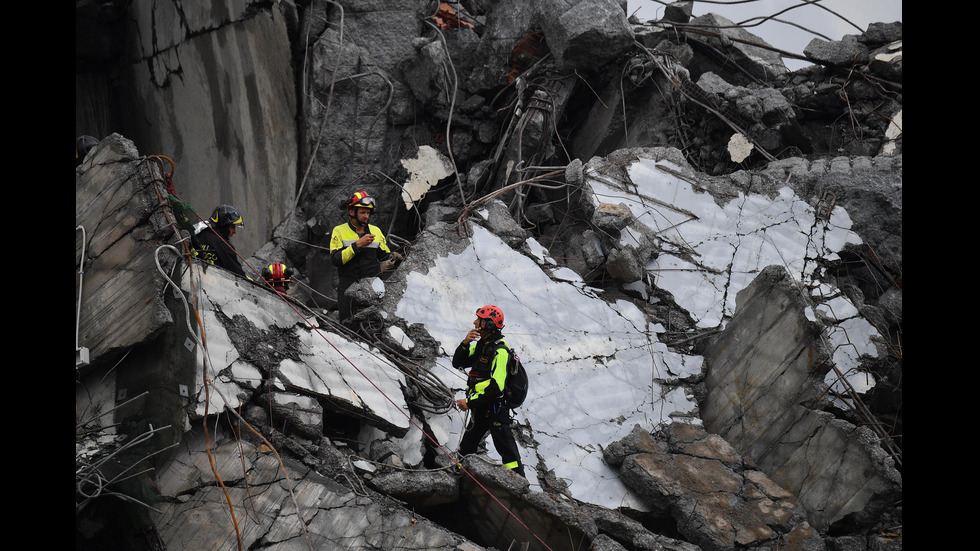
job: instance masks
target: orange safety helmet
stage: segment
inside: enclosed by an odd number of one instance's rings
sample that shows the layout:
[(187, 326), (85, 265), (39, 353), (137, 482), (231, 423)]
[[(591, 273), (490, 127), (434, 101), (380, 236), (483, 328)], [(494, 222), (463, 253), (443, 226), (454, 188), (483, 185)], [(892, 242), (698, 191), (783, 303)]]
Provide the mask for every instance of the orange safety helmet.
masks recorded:
[(487, 305), (476, 310), (476, 317), (493, 322), (497, 329), (502, 329), (504, 325), (504, 314), (499, 308), (493, 305)]

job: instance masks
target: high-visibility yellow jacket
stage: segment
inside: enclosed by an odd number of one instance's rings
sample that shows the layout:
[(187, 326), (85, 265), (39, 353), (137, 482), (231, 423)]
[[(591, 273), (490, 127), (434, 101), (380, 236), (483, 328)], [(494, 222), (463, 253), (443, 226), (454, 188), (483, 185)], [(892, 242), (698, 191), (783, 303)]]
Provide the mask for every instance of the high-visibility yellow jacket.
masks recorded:
[(473, 341), (467, 346), (461, 343), (454, 352), (451, 365), (458, 368), (470, 368), (467, 379), (466, 397), (468, 406), (472, 408), (490, 407), (502, 398), (507, 378), (507, 365), (510, 355), (507, 344), (499, 334), (497, 339), (492, 339)]
[(352, 225), (348, 222), (337, 226), (333, 229), (330, 242), (330, 253), (332, 264), (338, 268), (339, 288), (345, 288), (358, 279), (380, 275), (380, 262), (387, 259), (391, 252), (388, 247), (384, 236), (380, 229), (376, 226), (368, 224), (367, 232), (375, 235), (375, 240), (369, 245), (363, 248), (358, 248), (355, 243), (363, 234), (358, 234)]

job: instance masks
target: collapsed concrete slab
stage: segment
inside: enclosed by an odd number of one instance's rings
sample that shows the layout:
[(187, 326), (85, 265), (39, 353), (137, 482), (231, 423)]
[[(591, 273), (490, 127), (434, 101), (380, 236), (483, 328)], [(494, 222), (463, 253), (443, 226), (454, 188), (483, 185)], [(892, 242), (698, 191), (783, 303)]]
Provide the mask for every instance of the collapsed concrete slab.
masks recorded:
[[(210, 393), (199, 384), (194, 392), (197, 400), (196, 414), (204, 416), (206, 405), (214, 414), (226, 408), (237, 408), (248, 401), (253, 394), (267, 389), (297, 393), (322, 400), (325, 407), (349, 414), (355, 411), (368, 422), (392, 434), (403, 436), (408, 430), (409, 422), (402, 389), (406, 385), (404, 374), (376, 350), (320, 325), (316, 318), (297, 310), (295, 305), (269, 289), (237, 277), (224, 269), (195, 264), (184, 284), (187, 294), (194, 293), (194, 303), (202, 321), (207, 347), (197, 348), (197, 380), (215, 381)], [(253, 390), (256, 369), (262, 382), (261, 388)]]
[(513, 472), (490, 463), (480, 456), (467, 456), (462, 463), (464, 474), (461, 480), (461, 491), (465, 498), (466, 507), (472, 518), (476, 529), (490, 544), (499, 549), (507, 549), (514, 545), (528, 544), (530, 549), (540, 549), (542, 541), (552, 550), (571, 550), (578, 549), (592, 541), (598, 533), (594, 521), (577, 509), (573, 501), (561, 499), (549, 494), (529, 490), (527, 480)]
[(893, 460), (880, 445), (880, 439), (871, 430), (834, 417), (831, 413), (816, 409), (827, 388), (822, 379), (831, 365), (820, 325), (808, 319), (806, 295), (781, 267), (769, 266), (751, 284), (738, 293), (736, 311), (725, 331), (709, 345), (704, 355), (707, 367), (706, 398), (701, 405), (704, 427), (726, 439), (740, 453), (752, 459), (781, 486), (793, 492), (815, 528), (824, 531), (842, 520), (864, 526), (875, 521), (882, 511), (901, 499), (902, 481)]
[(419, 471), (396, 470), (395, 472), (385, 472), (377, 476), (373, 476), (367, 484), (384, 494), (403, 501), (411, 507), (419, 509), (438, 505), (459, 503), (460, 491), (457, 477), (445, 470)]
[(209, 435), (200, 430), (190, 432), (171, 461), (164, 465), (159, 474), (158, 500), (152, 504), (159, 512), (154, 521), (165, 549), (239, 548), (288, 549), (356, 549), (361, 548), (435, 550), (449, 551), (463, 549), (478, 551), (482, 548), (412, 512), (389, 498), (366, 491), (349, 472), (335, 481), (289, 458), (282, 458), (267, 445), (250, 443), (222, 430)]
[(604, 64), (629, 49), (633, 41), (633, 33), (622, 5), (614, 0), (548, 0), (540, 3), (541, 25), (550, 47), (559, 68), (570, 70), (585, 68), (591, 69)]
[[(234, 413), (244, 406), (246, 419), (265, 433), (268, 442), (252, 442), (259, 450), (282, 451), (323, 476), (334, 476), (362, 496), (361, 478), (379, 481), (376, 487), (427, 507), (453, 504), (452, 482), (444, 475), (408, 477), (377, 470), (352, 470), (351, 463), (365, 462), (352, 447), (368, 444), (372, 448), (371, 461), (375, 461), (374, 444), (380, 439), (405, 435), (406, 445), (421, 448), (422, 436), (412, 432), (402, 412), (408, 399), (404, 381), (394, 364), (376, 356), (375, 351), (316, 323), (311, 326), (276, 293), (223, 270), (193, 262), (189, 273), (181, 274), (182, 287), (162, 288), (160, 295), (172, 318), (180, 321), (154, 339), (139, 343), (106, 383), (89, 376), (90, 388), (104, 394), (103, 412), (127, 398), (111, 389), (145, 397), (121, 409), (117, 418), (126, 423), (127, 434), (168, 429), (150, 452), (197, 437), (197, 427), (239, 423)], [(550, 548), (566, 540), (581, 543), (607, 535), (615, 541), (649, 541), (657, 535), (602, 516), (607, 528), (599, 527), (597, 512), (585, 512), (580, 503), (553, 493), (526, 492), (527, 486), (501, 466), (487, 464), (489, 471), (469, 490), (477, 491), (486, 479), (501, 486), (520, 512), (519, 520), (504, 514), (483, 528), (488, 542), (500, 534), (497, 528), (511, 521), (511, 541), (531, 541), (520, 523), (535, 527), (534, 533), (548, 538)], [(531, 258), (511, 257), (511, 249), (531, 250), (532, 242), (500, 202), (488, 202), (471, 211), (467, 235), (479, 242), (480, 262), (486, 262), (490, 274), (512, 269)], [(655, 372), (686, 380), (699, 378), (701, 362), (689, 369), (671, 369), (672, 356), (661, 343), (650, 343), (654, 359), (644, 350), (621, 349), (600, 354), (601, 347), (614, 342), (599, 335), (585, 353), (570, 354), (563, 363), (595, 364), (594, 357), (607, 356), (613, 368), (632, 361), (616, 380), (631, 380), (616, 395), (619, 401), (627, 391), (637, 398), (626, 402), (646, 404), (651, 388), (632, 388), (640, 368), (654, 364)], [(192, 500), (199, 506), (223, 500), (221, 494), (197, 495), (196, 484), (213, 492), (213, 482), (207, 482), (208, 450), (196, 448), (194, 458), (180, 461), (202, 465), (190, 484), (173, 461), (184, 452), (169, 452), (154, 462), (167, 470), (166, 480), (150, 474), (140, 479), (149, 489), (154, 484), (174, 489), (167, 499)], [(420, 241), (403, 267), (402, 288), (410, 277), (437, 270), (438, 258), (468, 247), (455, 227), (435, 224), (426, 239), (439, 239), (439, 253)], [(441, 329), (443, 337), (438, 340), (422, 329), (410, 334), (417, 359), (438, 357), (454, 344), (460, 320), (443, 325), (424, 319), (429, 330)], [(328, 429), (331, 406), (336, 419), (345, 414), (386, 434), (376, 437), (353, 437), (358, 443), (349, 447), (319, 436), (317, 431)], [(589, 477), (599, 470), (580, 461), (569, 462), (571, 470), (562, 472), (548, 461), (568, 456), (547, 447), (538, 449), (539, 464), (566, 479), (619, 481), (616, 476)], [(619, 333), (635, 335), (643, 318), (624, 304), (602, 324), (604, 328), (620, 327)], [(389, 316), (398, 309), (389, 298), (398, 295), (394, 278), (387, 281), (385, 295), (372, 299)], [(568, 399), (535, 411), (534, 423), (567, 412)], [(632, 427), (624, 418), (603, 412), (594, 416), (600, 425)], [(664, 399), (666, 414), (692, 414), (685, 395), (682, 408)], [(430, 295), (420, 292), (421, 306), (431, 314), (436, 303), (455, 304), (456, 300), (433, 301)], [(201, 345), (192, 338), (203, 325), (207, 338), (208, 359), (205, 363)], [(192, 297), (201, 320), (191, 325), (186, 301)], [(548, 280), (548, 286), (534, 286), (553, 301), (561, 296)], [(600, 227), (619, 228), (623, 217), (600, 218)], [(233, 492), (236, 507), (251, 500), (248, 490)], [(242, 476), (221, 466), (220, 479), (237, 482)], [(572, 310), (583, 298), (577, 290), (561, 310)], [(269, 535), (273, 546), (283, 541), (303, 542), (291, 536)], [(561, 449), (580, 450), (590, 447), (595, 440), (574, 443)], [(714, 530), (712, 523), (691, 522), (691, 530)], [(381, 388), (366, 385), (360, 376), (366, 372)], [(518, 270), (525, 284), (536, 271)], [(661, 377), (652, 374), (639, 377), (661, 385)], [(262, 519), (270, 535), (277, 520)], [(540, 372), (563, 377), (553, 365)], [(140, 498), (152, 505), (154, 496), (135, 493)], [(574, 339), (578, 344), (591, 338), (584, 333)], [(358, 528), (371, 531), (377, 526), (369, 523)], [(543, 330), (533, 327), (528, 334), (545, 334)], [(418, 323), (400, 326), (406, 333)], [(175, 514), (193, 515), (193, 507)], [(292, 535), (297, 529), (286, 526), (282, 530)], [(238, 426), (239, 435), (249, 432), (246, 427)], [(278, 515), (280, 510), (267, 510), (263, 514)], [(393, 516), (410, 519), (400, 510)], [(403, 462), (417, 468), (421, 461)], [(152, 270), (144, 270), (146, 277), (155, 277)], [(215, 445), (226, 437), (212, 437)], [(548, 432), (537, 430), (536, 439)], [(661, 392), (652, 387), (654, 398)], [(480, 474), (479, 464), (471, 470)], [(566, 346), (551, 347), (557, 352)]]
[[(133, 142), (117, 134), (112, 134), (101, 141), (76, 171), (76, 298), (78, 306), (76, 322), (76, 348), (84, 350), (87, 357), (75, 365), (82, 373), (107, 355), (119, 356), (132, 346), (160, 332), (174, 321), (160, 293), (166, 282), (157, 269), (155, 254), (159, 243), (174, 236), (175, 231), (166, 218), (162, 207), (167, 205), (166, 192), (160, 183), (163, 175), (160, 165), (139, 155)], [(167, 255), (161, 261), (161, 268), (167, 270), (173, 267), (173, 256)]]

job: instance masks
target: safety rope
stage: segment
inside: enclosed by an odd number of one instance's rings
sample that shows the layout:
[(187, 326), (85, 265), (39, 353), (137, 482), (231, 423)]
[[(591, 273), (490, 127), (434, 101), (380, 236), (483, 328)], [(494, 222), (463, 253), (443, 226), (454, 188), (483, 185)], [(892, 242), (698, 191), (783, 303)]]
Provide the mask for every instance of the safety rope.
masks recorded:
[[(234, 506), (231, 501), (230, 496), (224, 483), (217, 471), (211, 449), (209, 433), (207, 427), (207, 420), (210, 403), (210, 390), (212, 386), (208, 380), (209, 367), (213, 372), (213, 365), (208, 354), (203, 325), (195, 307), (195, 313), (201, 328), (201, 337), (198, 336), (190, 321), (190, 313), (191, 309), (180, 289), (167, 274), (159, 263), (159, 252), (163, 249), (171, 249), (179, 255), (177, 249), (171, 245), (162, 245), (156, 249), (156, 259), (158, 271), (176, 291), (184, 306), (187, 327), (192, 337), (204, 351), (202, 355), (204, 363), (203, 376), (205, 395), (205, 411), (203, 417), (203, 423), (207, 445), (208, 456), (212, 471), (223, 490), (229, 507), (236, 532), (239, 549), (242, 549), (242, 542), (237, 520), (234, 514)], [(275, 454), (287, 480), (291, 480), (289, 474), (275, 446), (256, 430), (237, 412), (231, 408), (225, 409), (234, 415), (269, 446)], [(314, 546), (301, 516), (297, 515), (297, 519), (312, 551)], [(300, 511), (293, 489), (289, 484), (284, 484), (291, 497), (296, 511)], [(219, 387), (213, 387), (218, 396), (227, 404), (233, 403), (222, 393)]]
[[(305, 322), (310, 328), (314, 332), (329, 345), (388, 401), (437, 448), (441, 451), (452, 461), (458, 464), (457, 458), (443, 446), (408, 414), (369, 377), (355, 364), (289, 301), (282, 294), (277, 292), (267, 281), (267, 286)], [(470, 477), (473, 482), (489, 495), (497, 504), (520, 524), (546, 548), (551, 549), (545, 542), (505, 505), (487, 488), (460, 464), (460, 470)], [(236, 250), (235, 254), (250, 268), (255, 271)]]
[[(205, 437), (207, 455), (212, 472), (223, 492), (230, 511), (230, 515), (234, 526), (239, 551), (243, 548), (241, 533), (229, 492), (215, 465), (209, 431), (207, 425), (207, 417), (210, 400), (210, 387), (207, 376), (208, 372), (206, 367), (209, 358), (206, 343), (205, 330), (195, 303), (194, 311), (200, 330), (200, 338), (189, 322), (190, 310), (179, 287), (175, 285), (159, 263), (159, 252), (161, 248), (166, 247), (172, 248), (179, 256), (183, 256), (188, 262), (188, 269), (192, 270), (192, 255), (186, 241), (171, 216), (166, 201), (160, 191), (158, 184), (162, 181), (167, 192), (177, 198), (172, 179), (172, 173), (165, 173), (162, 169), (161, 156), (151, 156), (146, 159), (156, 161), (164, 175), (163, 180), (153, 177), (154, 189), (157, 195), (159, 204), (169, 224), (174, 231), (178, 242), (182, 244), (184, 251), (183, 255), (174, 247), (170, 245), (162, 246), (157, 249), (155, 256), (158, 270), (165, 279), (173, 286), (177, 294), (185, 304), (185, 310), (189, 332), (204, 352), (205, 367), (202, 371), (202, 386), (205, 392), (205, 411), (202, 424)], [(193, 275), (190, 276), (191, 296), (196, 296), (193, 287)], [(167, 159), (173, 168), (173, 162)], [(152, 169), (148, 169), (152, 175)]]
[[(450, 460), (459, 465), (460, 470), (470, 477), (473, 482), (490, 496), (496, 503), (522, 526), (546, 548), (550, 551), (551, 548), (512, 511), (503, 504), (497, 496), (496, 496), (459, 463), (452, 453), (441, 444), (420, 425), (407, 413), (352, 361), (333, 343), (320, 331), (318, 327), (299, 311), (292, 302), (286, 299), (286, 295), (277, 291), (271, 284), (262, 277), (258, 270), (251, 266), (243, 256), (222, 237), (215, 232), (219, 239), (229, 247), (241, 261), (245, 265), (258, 277), (258, 281), (264, 282), (266, 287), (270, 290), (303, 320), (311, 330), (315, 333), (335, 351), (369, 383), (390, 403), (437, 448), (445, 454)], [(201, 336), (200, 344), (206, 351), (206, 346), (203, 339), (204, 331), (203, 325), (198, 314), (198, 319), (201, 329)], [(207, 408), (210, 400), (206, 393), (205, 412), (205, 420), (207, 416)], [(216, 477), (219, 476), (213, 466), (213, 459), (210, 453), (210, 446), (208, 446), (209, 459), (211, 460)], [(175, 288), (179, 289), (165, 273), (164, 276)], [(203, 222), (204, 220), (195, 211), (191, 211)], [(226, 408), (230, 411), (235, 414), (244, 422), (238, 414), (229, 408)], [(238, 532), (237, 520), (235, 523), (236, 533)], [(177, 251), (172, 246), (167, 245), (160, 248), (170, 247)], [(221, 395), (220, 390), (215, 386), (215, 390)], [(241, 549), (241, 541), (239, 535), (239, 546)], [(186, 257), (190, 260), (189, 251)], [(228, 498), (229, 505), (231, 508), (230, 498)], [(179, 199), (179, 195), (173, 194), (173, 195)], [(169, 213), (167, 214), (168, 221), (170, 219)], [(299, 523), (303, 525), (301, 517)], [(205, 384), (207, 393), (208, 384)], [(195, 313), (197, 316), (197, 310), (195, 306)], [(206, 378), (207, 370), (205, 370), (205, 380)], [(196, 336), (195, 332), (191, 331), (192, 334)], [(161, 204), (163, 200), (160, 196)], [(296, 510), (299, 511), (298, 505)], [(186, 250), (186, 242), (184, 245)], [(305, 525), (303, 527), (305, 533)], [(226, 403), (231, 403), (226, 400)], [(183, 301), (182, 293), (181, 297)]]

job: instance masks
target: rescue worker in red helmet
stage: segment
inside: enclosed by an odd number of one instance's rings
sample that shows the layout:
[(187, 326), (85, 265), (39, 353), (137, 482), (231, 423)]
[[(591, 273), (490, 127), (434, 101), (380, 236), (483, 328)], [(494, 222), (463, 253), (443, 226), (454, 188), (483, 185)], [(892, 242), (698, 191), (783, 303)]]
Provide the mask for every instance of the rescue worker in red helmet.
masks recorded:
[(504, 325), (504, 316), (502, 311), (494, 305), (487, 305), (477, 309), (473, 326), (455, 350), (451, 364), (458, 369), (470, 368), (467, 378), (466, 398), (456, 400), (458, 408), (471, 413), (471, 423), (466, 428), (459, 447), (460, 457), (476, 453), (479, 444), (489, 431), (495, 448), (500, 455), (503, 465), (524, 477), (525, 473), (518, 446), (512, 431), (510, 409), (503, 401), (503, 390), (507, 382), (507, 365), (510, 353), (501, 331)]
[(230, 242), (230, 238), (235, 235), (239, 226), (243, 226), (243, 219), (239, 211), (234, 206), (223, 204), (215, 208), (205, 227), (192, 238), (192, 244), (195, 250), (195, 256), (204, 261), (224, 268), (238, 275), (249, 279), (242, 267), (239, 257), (234, 247)]
[(263, 279), (276, 291), (282, 293), (288, 292), (294, 270), (281, 262), (276, 262), (264, 268), (262, 272)]
[(370, 196), (367, 191), (361, 190), (353, 194), (350, 199), (341, 204), (341, 208), (347, 211), (347, 221), (333, 228), (330, 241), (330, 255), (332, 263), (338, 270), (337, 298), (339, 307), (339, 320), (346, 325), (353, 314), (351, 299), (345, 297), (346, 290), (355, 282), (362, 278), (378, 276), (383, 272), (393, 268), (393, 263), (403, 257), (397, 253), (392, 253), (380, 228), (370, 224), (370, 217), (376, 205), (374, 197)]

